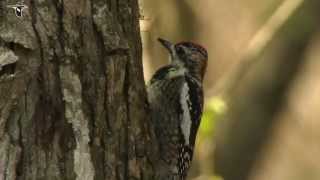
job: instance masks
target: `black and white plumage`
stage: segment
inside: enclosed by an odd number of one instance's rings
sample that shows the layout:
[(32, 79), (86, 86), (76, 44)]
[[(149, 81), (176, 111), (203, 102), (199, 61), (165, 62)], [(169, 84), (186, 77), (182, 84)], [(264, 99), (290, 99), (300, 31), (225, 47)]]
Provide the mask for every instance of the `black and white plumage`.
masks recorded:
[(158, 39), (169, 51), (171, 60), (170, 64), (159, 69), (153, 76), (148, 87), (148, 97), (152, 114), (152, 122), (159, 144), (161, 158), (164, 162), (171, 174), (177, 174), (175, 180), (183, 180), (186, 178), (190, 165), (192, 159), (197, 131), (200, 124), (203, 106), (203, 96), (202, 81), (205, 73), (207, 62), (207, 53), (205, 49), (195, 43), (185, 42), (174, 44), (162, 39)]

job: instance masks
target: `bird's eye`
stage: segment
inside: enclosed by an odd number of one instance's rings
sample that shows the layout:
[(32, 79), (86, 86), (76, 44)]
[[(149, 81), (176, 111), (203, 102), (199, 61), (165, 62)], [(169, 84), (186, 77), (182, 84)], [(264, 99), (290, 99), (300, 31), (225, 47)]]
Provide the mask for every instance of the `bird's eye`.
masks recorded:
[(185, 51), (183, 47), (181, 46), (176, 46), (176, 50), (177, 54), (180, 54), (181, 55), (185, 53)]

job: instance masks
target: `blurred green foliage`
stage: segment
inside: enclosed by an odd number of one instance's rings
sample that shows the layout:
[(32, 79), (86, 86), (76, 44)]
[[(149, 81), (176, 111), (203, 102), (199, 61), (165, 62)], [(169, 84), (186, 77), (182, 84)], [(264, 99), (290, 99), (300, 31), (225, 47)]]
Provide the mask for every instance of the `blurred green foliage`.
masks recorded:
[(211, 180), (223, 180), (223, 178), (219, 176), (213, 176)]
[(212, 137), (214, 134), (214, 132), (217, 120), (222, 115), (226, 112), (227, 108), (226, 103), (221, 97), (213, 97), (208, 100), (204, 109), (204, 112), (202, 118), (201, 125), (200, 125), (198, 137), (200, 141), (204, 138), (212, 138)]
[(216, 125), (219, 120), (226, 112), (227, 108), (226, 103), (222, 97), (216, 96), (211, 98), (207, 98), (205, 101), (205, 105), (203, 114), (200, 127), (197, 136), (195, 154), (193, 165), (191, 172), (190, 180), (223, 180), (222, 178), (214, 175), (212, 170), (213, 168), (211, 160), (215, 145), (214, 140)]

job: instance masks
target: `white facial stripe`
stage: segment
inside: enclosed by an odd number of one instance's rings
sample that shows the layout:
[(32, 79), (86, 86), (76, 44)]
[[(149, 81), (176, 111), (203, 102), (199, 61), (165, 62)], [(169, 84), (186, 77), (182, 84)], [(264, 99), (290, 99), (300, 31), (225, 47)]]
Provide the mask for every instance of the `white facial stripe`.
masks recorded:
[(179, 68), (181, 69), (173, 70), (169, 71), (168, 76), (169, 79), (175, 78), (179, 76), (184, 76), (186, 72), (186, 69), (184, 68)]
[(182, 107), (183, 114), (182, 121), (180, 125), (180, 127), (184, 136), (185, 142), (188, 146), (189, 145), (189, 141), (191, 126), (191, 122), (192, 124), (190, 112), (188, 105), (188, 101), (190, 101), (189, 96), (189, 88), (187, 83), (184, 83), (181, 94), (180, 99), (180, 103)]
[(178, 66), (179, 67), (184, 67), (184, 65), (181, 60), (179, 56), (178, 57), (177, 53), (175, 49), (175, 47), (173, 44), (170, 49), (171, 49), (171, 53), (173, 53), (169, 55), (169, 62), (173, 64)]

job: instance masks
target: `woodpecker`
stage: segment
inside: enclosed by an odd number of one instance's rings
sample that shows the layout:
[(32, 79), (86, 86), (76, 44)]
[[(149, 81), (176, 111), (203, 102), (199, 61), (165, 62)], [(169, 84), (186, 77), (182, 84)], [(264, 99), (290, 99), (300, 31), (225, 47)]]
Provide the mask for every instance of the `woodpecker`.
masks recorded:
[(156, 71), (151, 79), (147, 88), (148, 94), (148, 98), (150, 106), (152, 123), (159, 145), (160, 159), (164, 161), (168, 171), (175, 176), (174, 180), (182, 180), (186, 179), (187, 175), (192, 159), (196, 136), (201, 119), (203, 107), (203, 91), (202, 84), (206, 69), (208, 57), (207, 51), (201, 46), (192, 42), (182, 42), (175, 44), (163, 39), (159, 38), (159, 42), (169, 51), (169, 55), (170, 63)]

